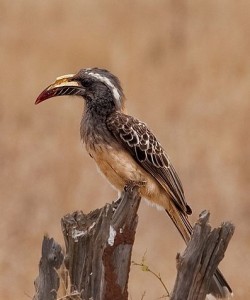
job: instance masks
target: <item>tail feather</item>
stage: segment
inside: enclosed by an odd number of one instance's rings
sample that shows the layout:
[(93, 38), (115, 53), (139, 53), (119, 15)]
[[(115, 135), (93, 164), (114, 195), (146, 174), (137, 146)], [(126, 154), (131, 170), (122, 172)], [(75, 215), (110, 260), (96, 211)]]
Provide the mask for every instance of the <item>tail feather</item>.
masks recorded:
[[(191, 235), (193, 231), (193, 228), (189, 221), (187, 217), (177, 209), (173, 207), (173, 210), (169, 211), (166, 210), (167, 213), (176, 227), (179, 232), (187, 245), (188, 241), (189, 242)], [(217, 268), (213, 276), (210, 287), (210, 293), (217, 298), (222, 299), (229, 299), (230, 295), (232, 295), (232, 290), (219, 269)]]

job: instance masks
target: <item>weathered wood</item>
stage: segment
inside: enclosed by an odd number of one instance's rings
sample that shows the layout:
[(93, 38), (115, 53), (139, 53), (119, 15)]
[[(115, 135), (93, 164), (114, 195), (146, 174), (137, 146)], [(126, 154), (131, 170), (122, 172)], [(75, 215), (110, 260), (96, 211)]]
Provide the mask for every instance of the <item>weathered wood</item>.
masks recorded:
[(132, 247), (134, 242), (136, 229), (138, 220), (137, 212), (140, 202), (140, 198), (137, 187), (128, 187), (119, 200), (111, 204), (107, 204), (102, 208), (94, 211), (86, 215), (79, 211), (65, 216), (61, 222), (66, 248), (65, 266), (69, 271), (71, 286), (71, 292), (79, 291), (81, 299), (108, 300), (112, 299), (127, 300), (128, 296), (127, 287), (131, 261)]
[(178, 272), (174, 288), (172, 293), (171, 300), (181, 300), (185, 299), (190, 300), (204, 300), (208, 293), (211, 280), (216, 269), (219, 263), (223, 258), (229, 242), (234, 232), (234, 225), (228, 222), (222, 223), (220, 227), (212, 230), (208, 222), (210, 214), (205, 210), (200, 216), (199, 221), (195, 224), (192, 237), (183, 254), (177, 256), (177, 268)]
[(55, 269), (59, 269), (63, 261), (63, 256), (61, 246), (55, 242), (53, 238), (49, 239), (46, 235), (43, 240), (42, 247), (42, 256), (40, 260), (39, 267), (39, 275), (34, 282), (35, 286), (36, 293), (33, 298), (33, 300), (53, 300), (57, 299), (57, 292), (59, 288), (59, 277)]
[[(64, 266), (67, 270), (61, 278), (61, 285), (65, 288), (61, 299), (104, 300), (128, 300), (128, 294), (127, 287), (130, 268), (132, 250), (138, 219), (137, 212), (140, 202), (140, 198), (137, 187), (128, 187), (119, 200), (111, 204), (106, 204), (103, 208), (93, 211), (86, 215), (79, 211), (66, 215), (61, 221), (66, 248), (66, 254), (64, 258)], [(194, 227), (193, 235), (183, 254), (177, 256), (177, 278), (170, 300), (204, 300), (208, 291), (213, 274), (223, 257), (234, 230), (234, 226), (230, 223), (222, 223), (221, 227), (212, 230), (208, 223), (209, 217), (209, 212), (203, 212)], [(44, 237), (42, 248), (42, 256), (39, 266), (39, 275), (35, 282), (36, 294), (32, 300), (52, 300), (56, 299), (59, 286), (59, 277), (56, 270), (61, 266), (63, 258), (61, 247), (48, 237)]]

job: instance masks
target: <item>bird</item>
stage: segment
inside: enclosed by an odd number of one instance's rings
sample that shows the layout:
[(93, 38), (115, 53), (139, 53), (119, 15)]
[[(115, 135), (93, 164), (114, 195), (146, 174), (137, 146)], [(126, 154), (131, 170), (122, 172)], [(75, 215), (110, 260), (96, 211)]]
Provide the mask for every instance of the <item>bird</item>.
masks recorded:
[[(36, 99), (35, 104), (39, 104), (45, 100), (59, 96), (76, 96), (83, 99), (85, 103), (83, 115), (80, 126), (80, 135), (88, 153), (95, 161), (99, 169), (118, 192), (122, 192), (125, 186), (132, 183), (139, 186), (141, 196), (150, 202), (165, 209), (170, 218), (186, 243), (189, 242), (193, 229), (188, 217), (192, 212), (191, 208), (187, 203), (181, 181), (166, 152), (156, 137), (145, 123), (127, 114), (125, 108), (125, 96), (119, 79), (108, 70), (95, 67), (80, 69), (79, 73), (64, 75), (56, 78), (55, 82), (44, 89)], [(218, 268), (213, 276), (209, 292), (217, 298), (227, 298), (233, 291)]]

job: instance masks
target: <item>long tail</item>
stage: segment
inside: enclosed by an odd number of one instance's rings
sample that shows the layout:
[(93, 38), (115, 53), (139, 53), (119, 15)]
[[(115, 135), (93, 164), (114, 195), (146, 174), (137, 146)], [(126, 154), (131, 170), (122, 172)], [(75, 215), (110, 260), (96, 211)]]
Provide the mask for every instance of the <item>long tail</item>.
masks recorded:
[[(177, 208), (173, 207), (171, 211), (166, 211), (169, 216), (173, 222), (184, 240), (186, 244), (189, 242), (191, 235), (193, 231), (193, 228), (188, 219), (185, 215), (180, 212)], [(216, 270), (213, 276), (213, 279), (210, 286), (210, 293), (217, 298), (224, 299), (228, 299), (232, 294), (232, 290), (222, 274), (219, 269), (216, 269)]]

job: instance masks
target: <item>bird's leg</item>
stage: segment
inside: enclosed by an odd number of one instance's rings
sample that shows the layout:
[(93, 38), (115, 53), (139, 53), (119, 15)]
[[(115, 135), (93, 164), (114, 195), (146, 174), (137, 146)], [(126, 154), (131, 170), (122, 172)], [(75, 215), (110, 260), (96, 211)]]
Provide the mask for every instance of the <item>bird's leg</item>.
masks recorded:
[(130, 188), (133, 189), (135, 187), (144, 187), (146, 185), (146, 181), (139, 181), (129, 180), (127, 181), (126, 182), (126, 183), (124, 187), (124, 190), (120, 191), (118, 191), (118, 199), (114, 201), (115, 203), (120, 201), (119, 200), (123, 197), (123, 196), (125, 192), (126, 191)]
[(124, 189), (125, 191), (130, 188), (136, 187), (140, 187), (138, 188), (146, 186), (146, 181), (140, 181), (128, 180), (125, 185)]
[(139, 187), (145, 187), (146, 185), (146, 181), (143, 181), (127, 180), (125, 183), (124, 189), (122, 190), (118, 190), (118, 196), (117, 200), (114, 201), (114, 203), (118, 203), (124, 195), (124, 194), (128, 189), (132, 189), (131, 190), (135, 187), (141, 188)]

